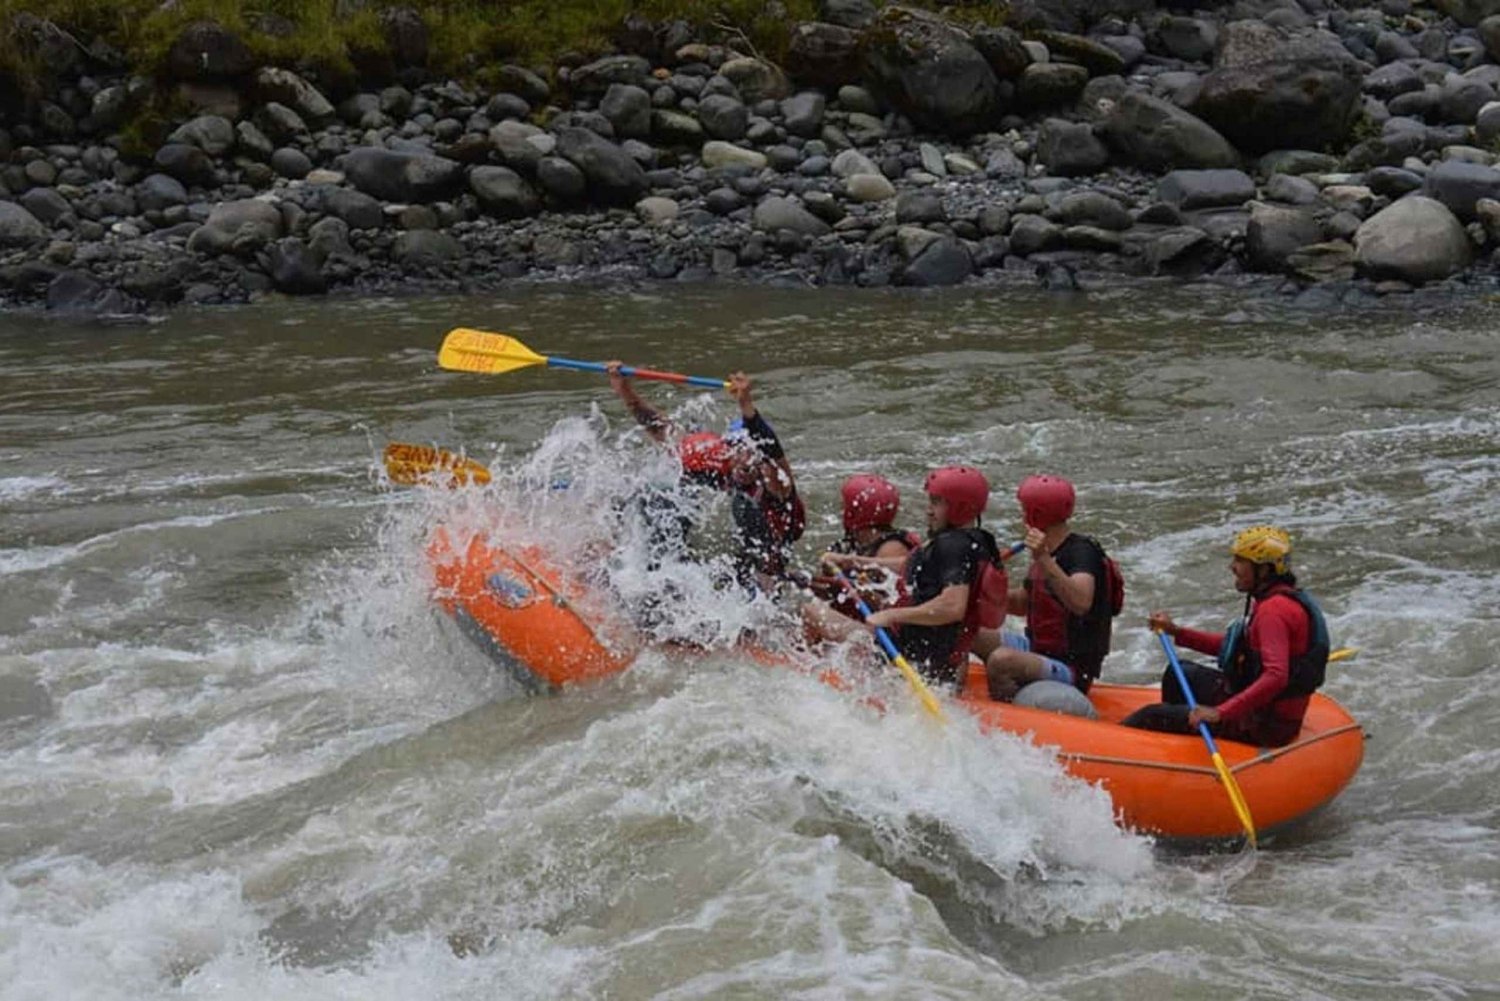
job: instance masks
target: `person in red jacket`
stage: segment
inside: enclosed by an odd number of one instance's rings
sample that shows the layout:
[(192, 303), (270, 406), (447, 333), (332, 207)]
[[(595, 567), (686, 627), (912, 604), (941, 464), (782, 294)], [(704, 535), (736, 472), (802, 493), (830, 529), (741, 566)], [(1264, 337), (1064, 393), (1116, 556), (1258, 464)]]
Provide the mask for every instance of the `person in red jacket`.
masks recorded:
[(1326, 621), (1315, 601), (1298, 587), (1290, 567), (1291, 539), (1286, 531), (1272, 526), (1256, 526), (1240, 532), (1232, 543), (1230, 568), (1236, 590), (1246, 595), (1245, 615), (1224, 633), (1202, 631), (1178, 625), (1165, 610), (1152, 612), (1148, 620), (1152, 628), (1173, 637), (1181, 646), (1219, 658), (1217, 668), (1183, 661), (1183, 668), (1199, 707), (1189, 710), (1174, 673), (1169, 668), (1162, 679), (1163, 703), (1144, 707), (1123, 720), (1124, 725), (1166, 732), (1193, 733), (1201, 721), (1221, 737), (1272, 747), (1288, 745), (1299, 733), (1311, 694), (1323, 684), (1330, 647)]

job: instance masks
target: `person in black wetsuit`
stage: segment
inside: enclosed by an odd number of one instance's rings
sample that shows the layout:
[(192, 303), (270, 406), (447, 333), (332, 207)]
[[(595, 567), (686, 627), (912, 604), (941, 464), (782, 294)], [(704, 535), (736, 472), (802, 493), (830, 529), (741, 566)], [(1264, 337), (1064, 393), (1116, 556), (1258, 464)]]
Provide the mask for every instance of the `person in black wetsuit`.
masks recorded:
[[(728, 391), (736, 400), (741, 416), (724, 436), (702, 431), (677, 437), (677, 449), (686, 480), (729, 492), (736, 533), (735, 572), (741, 585), (768, 587), (785, 574), (791, 546), (805, 529), (805, 510), (786, 454), (776, 434), (755, 406), (751, 378), (741, 371), (730, 375)], [(671, 442), (677, 431), (665, 414), (640, 397), (629, 378), (620, 373), (621, 362), (606, 362), (612, 389), (625, 403), (634, 418), (655, 441)]]
[[(928, 539), (904, 561), (903, 579), (905, 594), (896, 605), (873, 613), (865, 622), (866, 628), (883, 627), (892, 631), (895, 643), (912, 666), (930, 681), (948, 685), (962, 684), (969, 651), (978, 628), (980, 597), (984, 576), (991, 571), (1003, 573), (999, 548), (992, 534), (977, 525), (989, 495), (988, 482), (976, 468), (958, 466), (934, 470), (926, 478)], [(877, 557), (830, 554), (827, 560), (842, 567), (882, 565)], [(847, 629), (837, 631), (850, 634), (856, 626), (851, 621)]]

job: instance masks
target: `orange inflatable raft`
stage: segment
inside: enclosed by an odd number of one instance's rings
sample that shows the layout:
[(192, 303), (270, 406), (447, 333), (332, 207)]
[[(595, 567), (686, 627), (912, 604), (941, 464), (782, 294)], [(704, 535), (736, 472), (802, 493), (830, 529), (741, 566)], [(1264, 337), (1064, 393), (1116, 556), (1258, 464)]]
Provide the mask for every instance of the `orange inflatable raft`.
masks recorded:
[[(1100, 785), (1112, 798), (1121, 825), (1178, 842), (1237, 841), (1242, 829), (1199, 737), (1156, 733), (1119, 726), (1119, 721), (1139, 707), (1159, 700), (1156, 686), (1094, 685), (1089, 694), (1097, 720), (993, 701), (988, 696), (982, 667), (974, 662), (957, 701), (987, 727), (1027, 737), (1040, 746), (1054, 747), (1069, 774)], [(505, 550), (476, 535), (460, 553), (440, 531), (430, 550), (436, 578), (436, 598), (475, 642), (531, 691), (550, 690), (625, 670), (642, 645), (629, 624), (611, 620), (608, 612), (583, 615), (578, 606), (595, 598), (580, 583), (553, 568), (539, 549)], [(1220, 751), (1245, 796), (1258, 832), (1269, 836), (1309, 816), (1335, 798), (1355, 775), (1363, 759), (1364, 734), (1352, 717), (1334, 700), (1315, 693), (1296, 741), (1282, 748), (1261, 748), (1226, 740), (1219, 741)]]

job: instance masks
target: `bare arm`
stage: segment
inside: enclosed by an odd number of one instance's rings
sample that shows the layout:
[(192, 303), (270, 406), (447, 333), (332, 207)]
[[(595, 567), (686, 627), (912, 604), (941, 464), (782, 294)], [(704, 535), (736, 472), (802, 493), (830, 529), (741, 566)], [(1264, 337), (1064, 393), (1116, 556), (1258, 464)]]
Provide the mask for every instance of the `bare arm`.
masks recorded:
[(616, 360), (606, 362), (606, 369), (609, 375), (612, 390), (620, 397), (635, 420), (655, 441), (664, 442), (671, 425), (664, 413), (640, 397), (634, 388), (631, 380), (619, 372), (623, 362)]
[(936, 597), (919, 605), (888, 608), (874, 614), (866, 621), (875, 626), (906, 624), (928, 627), (936, 627), (953, 624), (962, 620), (967, 609), (970, 586), (966, 584), (952, 584), (944, 588)]

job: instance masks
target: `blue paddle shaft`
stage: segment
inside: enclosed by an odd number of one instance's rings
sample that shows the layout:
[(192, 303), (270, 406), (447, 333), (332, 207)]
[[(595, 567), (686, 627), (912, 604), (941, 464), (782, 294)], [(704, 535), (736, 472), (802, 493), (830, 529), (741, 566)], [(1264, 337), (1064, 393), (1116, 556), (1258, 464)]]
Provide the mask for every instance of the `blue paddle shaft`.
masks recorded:
[[(546, 360), (547, 366), (583, 371), (607, 373), (607, 367), (604, 363), (583, 361), (549, 356)], [(673, 374), (673, 378), (662, 380), (678, 382), (700, 387), (717, 389), (725, 387), (725, 380), (691, 376), (677, 376)], [(642, 372), (649, 373), (648, 377), (659, 377), (669, 373), (658, 373), (632, 366), (620, 366), (620, 374), (630, 378)]]
[[(867, 621), (872, 612), (867, 604), (860, 595), (854, 583), (845, 570), (839, 569), (838, 575), (860, 614), (862, 620)], [(875, 626), (874, 630), (877, 640), (887, 655), (893, 660), (901, 655), (887, 632), (883, 627)]]
[[(1198, 708), (1198, 704), (1178, 658), (1174, 645), (1165, 632), (1158, 632), (1158, 637), (1190, 710)], [(1216, 744), (1206, 723), (1199, 721), (1198, 729), (1213, 756), (1219, 753)]]

